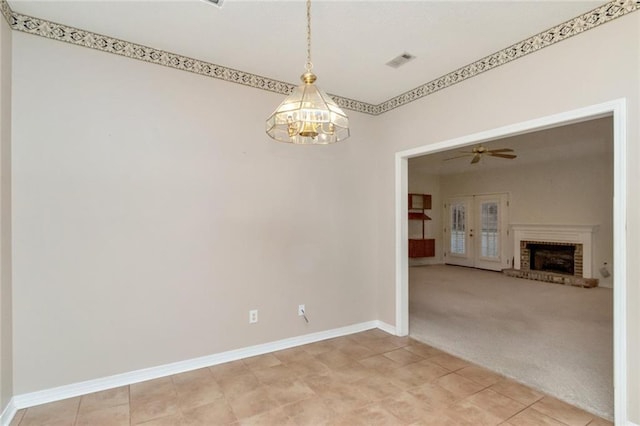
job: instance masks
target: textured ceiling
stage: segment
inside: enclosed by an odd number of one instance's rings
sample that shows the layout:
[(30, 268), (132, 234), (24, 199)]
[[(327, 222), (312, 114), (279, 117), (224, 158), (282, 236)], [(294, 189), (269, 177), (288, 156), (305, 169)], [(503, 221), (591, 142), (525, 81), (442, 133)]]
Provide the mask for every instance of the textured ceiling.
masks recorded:
[[(331, 93), (375, 105), (488, 55), (604, 4), (600, 1), (406, 1), (397, 0), (377, 1), (332, 1), (314, 0), (312, 4), (313, 60), (320, 87)], [(271, 1), (225, 0), (221, 9), (203, 0), (151, 1), (110, 1), (96, 0), (56, 1), (10, 0), (13, 11), (229, 67), (297, 85), (305, 61), (305, 1)], [(404, 51), (415, 55), (416, 59), (397, 70), (384, 64)]]
[(505, 168), (520, 167), (526, 165), (554, 161), (560, 161), (572, 158), (580, 158), (601, 156), (610, 162), (613, 150), (613, 117), (605, 117), (581, 122), (490, 141), (481, 144), (489, 149), (512, 148), (517, 157), (513, 160), (484, 156), (479, 163), (470, 164), (472, 156), (446, 160), (463, 154), (459, 151), (469, 151), (478, 144), (463, 148), (440, 152), (410, 159), (409, 164), (411, 170), (429, 174), (444, 175)]

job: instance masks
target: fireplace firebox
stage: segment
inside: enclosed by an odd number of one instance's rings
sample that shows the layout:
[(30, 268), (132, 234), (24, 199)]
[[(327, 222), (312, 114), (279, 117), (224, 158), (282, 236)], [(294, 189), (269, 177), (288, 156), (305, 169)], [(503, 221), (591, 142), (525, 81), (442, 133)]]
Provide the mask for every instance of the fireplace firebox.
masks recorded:
[(526, 270), (555, 273), (579, 277), (583, 277), (583, 245), (581, 244), (541, 241), (521, 241), (520, 254), (520, 264), (522, 270)]
[(528, 245), (530, 260), (530, 269), (534, 270), (552, 272), (570, 275), (574, 275), (574, 258), (576, 249), (574, 245), (543, 244), (529, 243)]

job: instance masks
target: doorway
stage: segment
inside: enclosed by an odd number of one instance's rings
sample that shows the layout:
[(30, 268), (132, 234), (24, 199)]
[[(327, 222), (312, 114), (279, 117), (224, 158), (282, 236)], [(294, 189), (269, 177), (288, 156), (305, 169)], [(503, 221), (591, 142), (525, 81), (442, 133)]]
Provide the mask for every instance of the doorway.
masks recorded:
[(396, 316), (395, 332), (399, 335), (407, 335), (409, 322), (408, 301), (407, 222), (407, 191), (408, 159), (427, 154), (431, 154), (492, 140), (565, 125), (608, 116), (613, 116), (613, 189), (616, 196), (613, 200), (613, 256), (615, 260), (613, 267), (613, 321), (614, 329), (613, 350), (614, 354), (615, 414), (616, 421), (624, 423), (627, 419), (628, 397), (627, 393), (626, 316), (626, 307), (625, 303), (627, 288), (626, 265), (627, 261), (626, 240), (626, 198), (628, 177), (626, 170), (627, 143), (626, 136), (626, 99), (617, 100), (511, 125), (483, 132), (399, 152), (395, 154), (396, 172)]
[(444, 216), (447, 221), (444, 228), (444, 242), (445, 246), (444, 259), (446, 264), (471, 267), (490, 270), (499, 271), (509, 266), (508, 253), (508, 208), (509, 202), (507, 193), (461, 196), (451, 198), (444, 203)]

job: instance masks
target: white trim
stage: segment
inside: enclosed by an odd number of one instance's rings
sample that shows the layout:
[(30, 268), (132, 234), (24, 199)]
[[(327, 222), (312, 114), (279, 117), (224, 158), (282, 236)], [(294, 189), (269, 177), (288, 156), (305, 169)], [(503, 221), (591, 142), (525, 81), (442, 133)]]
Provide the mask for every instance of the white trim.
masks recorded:
[[(380, 321), (374, 320), (334, 329), (299, 336), (211, 355), (110, 376), (14, 396), (11, 403), (13, 411), (10, 420), (15, 415), (16, 409), (20, 409), (118, 387), (158, 378), (254, 356), (337, 337), (377, 328), (392, 334), (396, 334), (394, 327)], [(5, 414), (3, 413), (3, 423)]]
[(17, 412), (17, 408), (15, 404), (14, 398), (12, 398), (7, 405), (0, 416), (0, 426), (9, 426), (14, 417)]
[(376, 327), (385, 332), (395, 335), (399, 335), (397, 332), (396, 327), (382, 321), (375, 321), (376, 325)]
[(613, 267), (614, 319), (614, 417), (619, 425), (628, 422), (627, 343), (627, 255), (627, 168), (626, 164), (627, 156), (627, 122), (626, 99), (621, 99), (612, 103), (614, 139), (614, 167), (613, 234), (614, 244), (613, 249), (614, 263)]
[(640, 426), (640, 425), (635, 424), (634, 422), (628, 421), (627, 424), (627, 426)]
[[(395, 199), (396, 213), (396, 252), (395, 261), (396, 259), (396, 283), (401, 282), (408, 283), (408, 225), (407, 220), (402, 220), (408, 216), (408, 159), (397, 155), (396, 153), (396, 195)], [(408, 285), (404, 286), (400, 286), (396, 285), (396, 322), (395, 327), (398, 335), (403, 336), (408, 335), (409, 316), (408, 309)], [(399, 187), (403, 189), (399, 191)]]
[(407, 180), (408, 169), (406, 161), (410, 158), (474, 144), (500, 138), (522, 134), (598, 118), (613, 114), (614, 140), (614, 196), (613, 205), (614, 239), (614, 358), (614, 404), (616, 424), (628, 426), (627, 355), (627, 327), (626, 300), (627, 284), (626, 217), (627, 171), (626, 167), (627, 145), (627, 122), (626, 99), (623, 98), (502, 127), (395, 153), (396, 177), (395, 187), (396, 195), (396, 329), (400, 331), (408, 330), (408, 275), (407, 271), (408, 255), (406, 247), (407, 227), (406, 223), (407, 211), (406, 195), (408, 191)]

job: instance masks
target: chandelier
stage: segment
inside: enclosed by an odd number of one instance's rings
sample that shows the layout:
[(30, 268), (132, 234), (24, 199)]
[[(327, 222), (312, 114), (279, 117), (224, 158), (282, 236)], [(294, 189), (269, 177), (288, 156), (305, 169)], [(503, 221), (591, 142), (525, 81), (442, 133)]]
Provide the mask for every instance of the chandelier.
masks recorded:
[(291, 94), (285, 99), (266, 121), (266, 133), (276, 141), (297, 144), (331, 144), (345, 139), (350, 136), (348, 125), (348, 117), (328, 95), (314, 84), (317, 78), (312, 72), (313, 65), (311, 61), (311, 0), (306, 0), (307, 20), (307, 60), (305, 66), (305, 73), (301, 76), (302, 84), (295, 88)]

